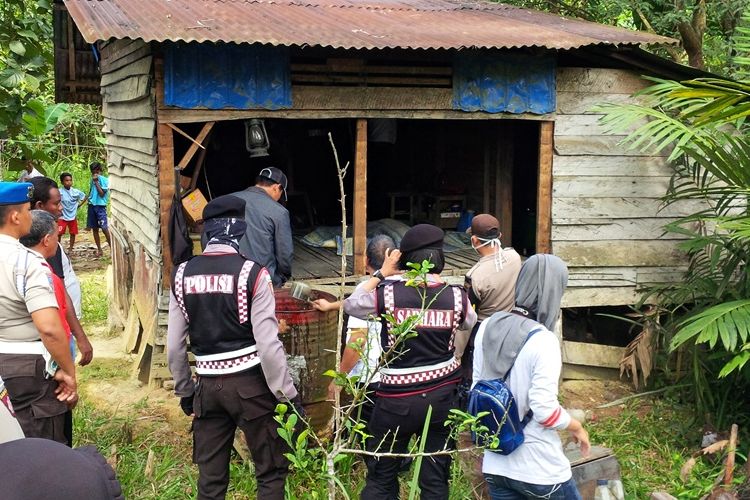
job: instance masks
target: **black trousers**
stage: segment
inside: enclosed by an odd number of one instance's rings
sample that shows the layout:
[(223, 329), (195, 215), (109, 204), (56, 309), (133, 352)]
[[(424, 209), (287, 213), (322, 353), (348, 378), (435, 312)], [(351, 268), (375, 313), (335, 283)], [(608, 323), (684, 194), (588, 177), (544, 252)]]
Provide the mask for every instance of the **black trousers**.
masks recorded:
[(288, 460), (282, 455), (290, 450), (276, 431), (278, 425), (273, 419), (275, 408), (278, 402), (269, 389), (259, 367), (245, 372), (226, 376), (210, 377), (200, 377), (194, 400), (193, 440), (193, 460), (199, 467), (198, 499), (224, 499), (228, 488), (230, 456), (236, 429), (240, 428), (243, 432), (254, 462), (257, 485), (257, 497), (266, 500), (284, 499), (285, 480), (288, 473)]
[(54, 392), (59, 384), (54, 380), (45, 378), (45, 362), (42, 356), (26, 354), (0, 354), (0, 376), (4, 381), (18, 421), (26, 437), (34, 437), (54, 440), (64, 444), (68, 441), (64, 431), (65, 421), (65, 414), (69, 411), (65, 403), (58, 401)]
[[(382, 396), (377, 398), (373, 415), (368, 427), (369, 432), (372, 436), (368, 441), (368, 451), (406, 453), (412, 436), (422, 436), (428, 409), (432, 406), (432, 410), (424, 452), (431, 452), (455, 448), (455, 444), (450, 438), (450, 429), (444, 425), (450, 410), (457, 407), (457, 384), (451, 384), (432, 391), (409, 396), (395, 398)], [(372, 457), (367, 459), (368, 473), (365, 487), (361, 495), (363, 500), (390, 500), (399, 498), (398, 474), (403, 462), (402, 458)], [(425, 457), (422, 461), (419, 478), (422, 500), (449, 499), (449, 480), (451, 458), (449, 454), (430, 457)]]

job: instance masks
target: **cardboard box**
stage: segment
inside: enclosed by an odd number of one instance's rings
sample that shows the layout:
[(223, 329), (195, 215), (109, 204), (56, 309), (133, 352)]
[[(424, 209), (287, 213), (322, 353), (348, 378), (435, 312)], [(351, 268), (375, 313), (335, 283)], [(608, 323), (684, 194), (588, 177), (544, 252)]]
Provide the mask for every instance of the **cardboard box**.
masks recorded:
[(186, 215), (192, 223), (197, 223), (202, 220), (202, 214), (204, 209), (208, 202), (199, 189), (196, 189), (182, 196), (182, 204)]

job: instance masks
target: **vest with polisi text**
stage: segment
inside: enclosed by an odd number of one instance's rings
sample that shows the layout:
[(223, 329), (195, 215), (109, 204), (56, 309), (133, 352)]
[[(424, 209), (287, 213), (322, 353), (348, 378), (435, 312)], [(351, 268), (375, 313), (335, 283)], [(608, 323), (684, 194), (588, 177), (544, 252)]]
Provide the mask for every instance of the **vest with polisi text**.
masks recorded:
[(260, 361), (258, 356), (251, 322), (252, 300), (256, 286), (268, 286), (264, 280), (259, 280), (263, 267), (235, 253), (218, 253), (196, 256), (176, 268), (173, 278), (175, 298), (187, 322), (191, 350), (196, 359), (196, 372), (200, 375), (221, 375), (240, 372), (258, 365)]
[[(381, 343), (384, 353), (391, 351), (384, 360), (379, 391), (385, 393), (408, 393), (435, 388), (458, 379), (460, 363), (454, 356), (454, 335), (464, 320), (468, 299), (463, 287), (431, 282), (427, 287), (418, 288), (407, 286), (404, 281), (387, 281), (377, 288), (377, 313), (393, 316), (397, 324), (414, 315), (419, 317), (416, 328), (417, 335), (399, 342), (391, 332), (395, 326), (383, 318), (381, 333)], [(421, 312), (423, 300), (420, 291), (426, 294), (424, 302), (428, 307)]]

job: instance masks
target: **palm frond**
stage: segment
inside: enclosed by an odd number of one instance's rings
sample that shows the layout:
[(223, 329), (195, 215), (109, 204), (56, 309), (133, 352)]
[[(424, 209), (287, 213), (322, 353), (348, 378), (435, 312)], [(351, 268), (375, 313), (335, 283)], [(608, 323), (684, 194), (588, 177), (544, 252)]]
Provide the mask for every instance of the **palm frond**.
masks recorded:
[(677, 326), (677, 332), (672, 340), (670, 348), (673, 350), (691, 340), (697, 343), (707, 343), (711, 349), (720, 341), (725, 350), (731, 352), (735, 350), (739, 342), (743, 344), (747, 343), (748, 335), (748, 324), (750, 324), (750, 298), (717, 304), (692, 314), (682, 320)]

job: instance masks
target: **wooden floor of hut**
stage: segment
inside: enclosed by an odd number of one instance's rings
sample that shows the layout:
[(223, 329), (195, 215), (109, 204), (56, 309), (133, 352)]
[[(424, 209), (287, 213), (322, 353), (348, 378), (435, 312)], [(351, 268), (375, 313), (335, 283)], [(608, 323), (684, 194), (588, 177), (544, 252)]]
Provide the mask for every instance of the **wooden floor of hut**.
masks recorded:
[[(294, 237), (293, 279), (323, 284), (327, 281), (331, 281), (331, 285), (341, 274), (341, 258), (332, 248), (316, 248), (303, 244), (300, 237)], [(442, 275), (449, 276), (461, 277), (478, 261), (478, 256), (472, 248), (445, 253), (446, 265)], [(352, 274), (352, 257), (347, 257), (347, 274)]]

